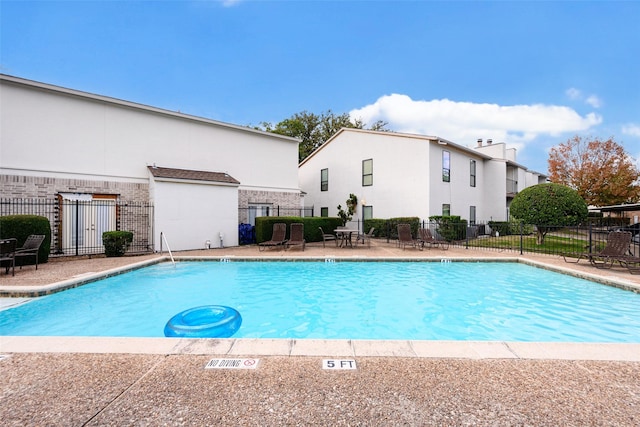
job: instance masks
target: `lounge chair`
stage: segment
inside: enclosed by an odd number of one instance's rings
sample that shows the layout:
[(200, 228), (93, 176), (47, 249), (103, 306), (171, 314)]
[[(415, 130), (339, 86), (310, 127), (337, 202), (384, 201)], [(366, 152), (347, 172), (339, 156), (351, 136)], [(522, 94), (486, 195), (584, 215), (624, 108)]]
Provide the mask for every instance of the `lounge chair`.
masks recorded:
[(292, 223), (290, 226), (290, 235), (289, 239), (286, 244), (287, 249), (293, 246), (301, 246), (304, 252), (306, 241), (304, 238), (304, 223)]
[(13, 238), (0, 240), (0, 264), (6, 264), (5, 271), (7, 275), (11, 268), (12, 270), (12, 276), (15, 276), (15, 254), (17, 243), (17, 239)]
[(362, 241), (363, 246), (366, 242), (369, 248), (371, 245), (371, 239), (373, 235), (375, 228), (371, 227), (368, 233), (364, 234), (359, 234), (357, 238), (357, 242), (358, 242)]
[(284, 247), (287, 241), (286, 238), (286, 223), (274, 223), (273, 226), (272, 238), (269, 240), (258, 244), (260, 251), (264, 250), (270, 247)]
[(326, 241), (330, 241), (332, 240), (336, 242), (336, 247), (338, 244), (338, 243), (336, 235), (332, 234), (326, 233), (323, 231), (322, 227), (318, 227), (321, 233), (323, 240), (323, 247), (325, 247), (325, 243)]
[[(588, 259), (591, 264), (598, 268), (611, 268), (615, 262), (628, 258), (628, 252), (632, 237), (632, 233), (628, 232), (615, 231), (608, 233), (607, 240), (605, 247), (600, 251), (596, 253), (589, 252), (579, 253), (564, 253), (563, 256), (565, 262), (572, 262), (577, 263), (582, 259)], [(568, 261), (566, 257), (577, 257), (576, 261)]]
[(416, 240), (412, 237), (410, 224), (397, 224), (398, 236), (398, 246), (403, 248), (403, 250), (409, 245), (416, 248)]
[(445, 240), (434, 237), (429, 228), (419, 228), (419, 234), (418, 245), (421, 250), (427, 245), (430, 249), (432, 246), (441, 247), (441, 249), (445, 250), (449, 248), (449, 242)]
[[(15, 257), (18, 258), (31, 257), (35, 257), (35, 267), (37, 271), (38, 265), (39, 260), (38, 253), (41, 245), (45, 239), (45, 235), (29, 235), (22, 246), (16, 249)], [(22, 266), (22, 263), (19, 263), (21, 270)]]
[(619, 257), (614, 260), (619, 262), (622, 267), (626, 268), (632, 274), (640, 274), (640, 257), (628, 255), (628, 256)]

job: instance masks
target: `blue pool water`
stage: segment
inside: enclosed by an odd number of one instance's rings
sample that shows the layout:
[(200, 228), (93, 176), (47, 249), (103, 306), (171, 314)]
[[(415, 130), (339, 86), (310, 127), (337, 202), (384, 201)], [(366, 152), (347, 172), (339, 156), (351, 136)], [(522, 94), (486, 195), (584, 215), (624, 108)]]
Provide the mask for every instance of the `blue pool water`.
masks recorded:
[(162, 337), (165, 325), (170, 318), (181, 311), (201, 305), (222, 305), (232, 307), (241, 313), (242, 325), (234, 337), (269, 338), (460, 340), (603, 342), (640, 342), (640, 295), (580, 279), (517, 263), (413, 262), (181, 262), (174, 268), (172, 264), (159, 264), (37, 299), (23, 305), (0, 312), (0, 335)]

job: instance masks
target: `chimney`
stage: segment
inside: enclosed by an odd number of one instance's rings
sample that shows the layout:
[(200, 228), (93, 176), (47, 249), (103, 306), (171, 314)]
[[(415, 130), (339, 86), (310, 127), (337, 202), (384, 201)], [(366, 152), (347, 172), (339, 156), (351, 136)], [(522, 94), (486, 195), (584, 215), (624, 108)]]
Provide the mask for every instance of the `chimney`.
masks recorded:
[(492, 144), (492, 139), (487, 139), (487, 144), (490, 145)]
[(477, 138), (477, 147), (482, 147), (483, 143), (483, 141), (480, 137), (478, 140)]

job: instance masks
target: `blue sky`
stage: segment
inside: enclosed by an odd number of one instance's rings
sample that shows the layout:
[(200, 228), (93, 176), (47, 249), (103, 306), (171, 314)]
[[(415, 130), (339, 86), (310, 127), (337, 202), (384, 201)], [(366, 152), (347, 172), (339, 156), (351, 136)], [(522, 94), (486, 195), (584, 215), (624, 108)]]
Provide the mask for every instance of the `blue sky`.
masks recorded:
[(264, 121), (276, 123), (299, 111), (348, 113), (369, 123), (384, 119), (391, 130), (438, 136), (472, 148), (480, 137), (518, 148), (518, 162), (539, 172), (547, 172), (548, 149), (576, 135), (615, 139), (637, 160), (640, 153), (640, 1), (533, 1), (211, 1), (0, 1), (0, 69), (2, 73), (241, 125), (256, 125)]

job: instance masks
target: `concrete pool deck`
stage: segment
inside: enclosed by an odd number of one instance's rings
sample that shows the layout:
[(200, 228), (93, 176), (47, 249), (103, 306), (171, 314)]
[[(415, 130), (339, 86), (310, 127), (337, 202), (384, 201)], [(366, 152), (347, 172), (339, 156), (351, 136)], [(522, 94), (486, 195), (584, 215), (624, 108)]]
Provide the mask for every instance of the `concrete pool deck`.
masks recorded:
[[(0, 337), (0, 417), (5, 425), (220, 425), (419, 425), (638, 425), (640, 421), (640, 344), (589, 344), (413, 341), (207, 339), (43, 337)], [(303, 252), (298, 249), (259, 252), (255, 246), (186, 252), (173, 255), (190, 257), (293, 258), (307, 257), (421, 259), (518, 259), (554, 269), (569, 269), (585, 277), (614, 282), (623, 287), (640, 288), (640, 278), (620, 269), (598, 270), (586, 264), (567, 264), (559, 257), (459, 249), (403, 250), (385, 242), (375, 241), (371, 248), (345, 249), (312, 244)], [(87, 279), (93, 274), (159, 258), (157, 254), (136, 257), (57, 260), (41, 265), (37, 271), (31, 266), (16, 271), (16, 277), (0, 275), (0, 291), (45, 288), (55, 284)], [(256, 370), (204, 369), (211, 358), (242, 358), (259, 359)], [(356, 360), (356, 370), (323, 370), (323, 359)], [(7, 305), (20, 300), (1, 298)]]

